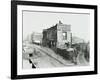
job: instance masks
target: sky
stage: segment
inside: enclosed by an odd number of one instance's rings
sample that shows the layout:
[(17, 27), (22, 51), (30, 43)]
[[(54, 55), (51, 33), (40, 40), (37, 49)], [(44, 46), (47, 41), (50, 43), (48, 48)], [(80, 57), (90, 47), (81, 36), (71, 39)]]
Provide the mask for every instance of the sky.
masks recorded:
[(66, 24), (71, 25), (71, 31), (73, 36), (76, 36), (80, 38), (86, 40), (84, 41), (89, 41), (90, 31), (89, 33), (90, 27), (90, 22), (89, 18), (90, 20), (90, 16), (89, 14), (85, 14), (69, 13), (60, 13), (50, 12), (46, 12), (30, 11), (23, 11), (23, 35), (24, 39), (25, 37), (33, 32), (37, 32), (42, 33), (43, 29), (47, 29), (47, 28), (51, 27), (57, 23), (59, 23), (59, 19), (63, 24)]

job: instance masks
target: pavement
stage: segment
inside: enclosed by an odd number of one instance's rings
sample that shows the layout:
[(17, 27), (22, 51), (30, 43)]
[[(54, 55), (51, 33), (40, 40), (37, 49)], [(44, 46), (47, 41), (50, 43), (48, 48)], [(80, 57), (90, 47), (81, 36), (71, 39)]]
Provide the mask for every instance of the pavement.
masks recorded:
[(84, 53), (83, 53), (79, 51), (79, 54), (77, 58), (77, 62), (79, 66), (88, 66), (89, 64), (89, 62), (87, 62), (84, 56)]
[(32, 64), (30, 64), (28, 60), (23, 59), (23, 67), (22, 65), (23, 69), (32, 69)]

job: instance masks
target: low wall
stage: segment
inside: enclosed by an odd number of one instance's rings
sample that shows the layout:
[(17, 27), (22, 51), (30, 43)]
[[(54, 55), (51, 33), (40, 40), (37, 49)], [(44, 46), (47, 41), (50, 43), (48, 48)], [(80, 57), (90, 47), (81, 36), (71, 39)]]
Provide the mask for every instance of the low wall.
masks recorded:
[(71, 60), (71, 55), (73, 54), (68, 52), (64, 49), (57, 48), (57, 54), (61, 55), (64, 59), (69, 60)]

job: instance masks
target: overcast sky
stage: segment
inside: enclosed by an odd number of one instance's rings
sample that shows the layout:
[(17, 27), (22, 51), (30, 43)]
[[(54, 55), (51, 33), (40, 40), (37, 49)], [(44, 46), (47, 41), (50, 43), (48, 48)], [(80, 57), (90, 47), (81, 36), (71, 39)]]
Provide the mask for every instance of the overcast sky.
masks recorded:
[(53, 25), (54, 25), (59, 22), (59, 19), (62, 23), (66, 24), (70, 24), (71, 26), (71, 31), (73, 36), (76, 36), (85, 40), (86, 41), (90, 40), (89, 39), (89, 35), (90, 31), (89, 33), (90, 24), (89, 19), (90, 19), (90, 15), (88, 14), (84, 14), (68, 13), (60, 13), (44, 12), (37, 12), (33, 11), (29, 12), (27, 11), (23, 11), (23, 34), (24, 38), (29, 34), (33, 32), (39, 32), (39, 33), (43, 31), (43, 29), (46, 29), (52, 26)]

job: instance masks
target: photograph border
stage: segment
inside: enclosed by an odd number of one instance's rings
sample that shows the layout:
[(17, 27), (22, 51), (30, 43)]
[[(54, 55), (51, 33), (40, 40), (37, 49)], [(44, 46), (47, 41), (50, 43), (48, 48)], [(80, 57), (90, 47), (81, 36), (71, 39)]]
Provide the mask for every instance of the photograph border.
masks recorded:
[[(11, 78), (14, 79), (20, 79), (31, 78), (35, 78), (50, 77), (54, 77), (65, 76), (69, 76), (84, 75), (97, 74), (97, 5), (93, 5), (77, 4), (73, 4), (57, 3), (42, 2), (26, 1), (11, 1)], [(35, 74), (19, 75), (17, 73), (17, 15), (18, 17), (17, 12), (17, 5), (28, 5), (26, 6), (30, 5), (37, 6), (54, 7), (69, 8), (74, 8), (89, 9), (93, 9), (94, 11), (94, 71), (88, 71), (74, 72), (70, 72), (56, 73), (40, 74)]]

